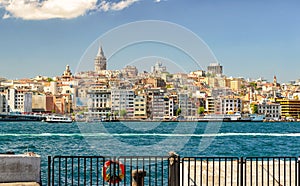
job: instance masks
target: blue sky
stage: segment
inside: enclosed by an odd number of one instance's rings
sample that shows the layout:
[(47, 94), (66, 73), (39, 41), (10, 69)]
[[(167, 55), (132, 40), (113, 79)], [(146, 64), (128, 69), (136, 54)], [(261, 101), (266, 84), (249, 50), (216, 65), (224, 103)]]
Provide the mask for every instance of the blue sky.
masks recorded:
[[(28, 1), (18, 0), (0, 0), (0, 77), (4, 77), (14, 79), (39, 75), (53, 76), (61, 75), (67, 63), (74, 72), (82, 56), (86, 50), (95, 40), (108, 31), (118, 26), (136, 21), (149, 20), (159, 20), (171, 22), (185, 27), (200, 37), (210, 48), (218, 60), (224, 67), (224, 72), (227, 76), (256, 78), (263, 77), (270, 81), (275, 74), (281, 83), (300, 78), (300, 15), (299, 10), (300, 2), (288, 0), (225, 0), (166, 0), (157, 1), (149, 0), (117, 0), (113, 1), (89, 0), (32, 0)], [(105, 53), (107, 48), (103, 47)]]

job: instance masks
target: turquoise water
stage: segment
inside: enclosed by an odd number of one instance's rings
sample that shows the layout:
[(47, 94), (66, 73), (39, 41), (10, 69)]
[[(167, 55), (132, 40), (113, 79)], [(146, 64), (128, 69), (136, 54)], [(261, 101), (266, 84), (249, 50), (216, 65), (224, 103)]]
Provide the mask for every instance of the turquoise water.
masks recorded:
[(240, 123), (236, 122), (232, 123), (219, 123), (215, 122), (203, 123), (182, 122), (168, 123), (143, 122), (123, 123), (116, 122), (112, 123), (84, 123), (62, 124), (53, 124), (34, 122), (21, 122), (23, 123), (13, 122), (8, 123), (0, 122), (0, 152), (14, 151), (15, 153), (34, 152), (42, 156), (42, 170), (43, 182), (45, 183), (47, 172), (47, 157), (57, 155), (92, 155), (115, 156), (150, 155), (166, 156), (171, 149), (182, 156), (235, 156), (239, 157), (260, 156), (300, 156), (300, 123), (293, 122), (289, 123)]

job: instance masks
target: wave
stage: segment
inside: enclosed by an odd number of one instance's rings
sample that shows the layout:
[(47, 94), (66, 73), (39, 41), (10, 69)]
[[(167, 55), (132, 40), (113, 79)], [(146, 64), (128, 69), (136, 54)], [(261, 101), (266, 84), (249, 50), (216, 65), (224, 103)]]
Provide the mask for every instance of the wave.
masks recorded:
[(115, 133), (51, 133), (31, 134), (3, 133), (4, 134), (0, 134), (0, 137), (110, 137), (127, 137), (144, 136), (148, 136), (169, 137), (220, 137), (241, 136), (248, 136), (252, 137), (256, 136), (273, 137), (300, 137), (300, 133), (228, 133), (206, 134), (177, 134), (169, 133), (171, 134), (157, 133), (125, 133), (121, 134)]

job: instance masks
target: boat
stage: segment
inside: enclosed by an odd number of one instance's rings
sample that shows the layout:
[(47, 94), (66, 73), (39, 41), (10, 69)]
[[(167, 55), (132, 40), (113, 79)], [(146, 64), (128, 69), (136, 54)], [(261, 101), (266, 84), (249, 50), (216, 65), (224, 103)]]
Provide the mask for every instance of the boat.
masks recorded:
[(43, 121), (50, 123), (72, 123), (73, 121), (71, 117), (66, 116), (50, 115), (51, 116), (46, 116), (45, 120)]
[(25, 114), (17, 112), (11, 112), (9, 113), (0, 113), (0, 121), (9, 122), (15, 122), (32, 121), (40, 121), (45, 120), (45, 117), (43, 115), (33, 114)]
[(221, 114), (210, 114), (206, 115), (202, 118), (199, 118), (198, 122), (206, 122), (210, 121), (219, 122), (250, 122), (251, 120), (251, 118), (247, 117), (243, 117), (241, 113), (239, 112), (235, 112), (237, 113)]
[(255, 114), (251, 114), (249, 115), (251, 120), (251, 121), (256, 122), (263, 122), (265, 119), (265, 115)]

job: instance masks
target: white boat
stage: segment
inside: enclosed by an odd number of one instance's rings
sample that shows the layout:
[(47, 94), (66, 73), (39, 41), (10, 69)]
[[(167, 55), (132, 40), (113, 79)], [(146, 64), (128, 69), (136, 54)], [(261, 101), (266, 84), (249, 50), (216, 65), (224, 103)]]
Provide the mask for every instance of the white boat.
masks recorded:
[(72, 123), (73, 121), (71, 117), (65, 116), (49, 115), (51, 116), (46, 116), (45, 122), (52, 123)]
[(264, 121), (265, 117), (265, 115), (254, 114), (250, 114), (250, 117), (251, 121), (256, 122), (260, 122)]

